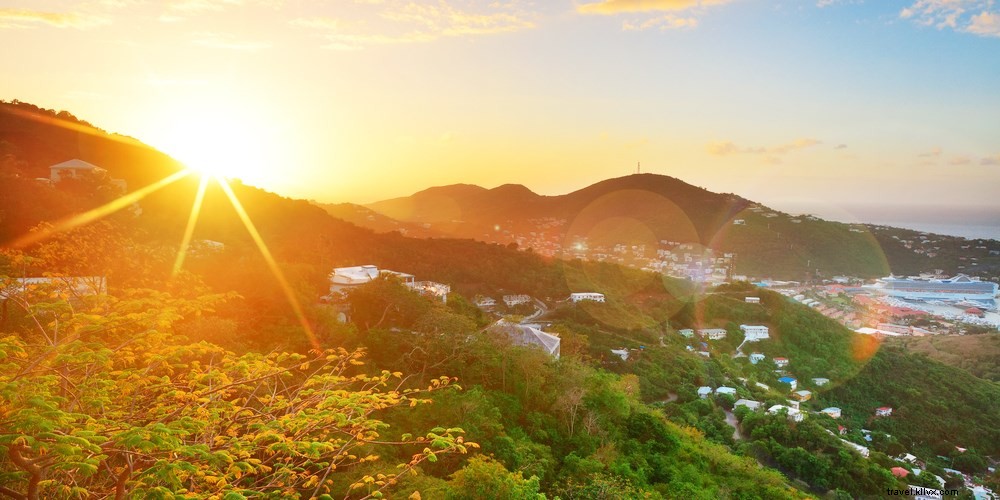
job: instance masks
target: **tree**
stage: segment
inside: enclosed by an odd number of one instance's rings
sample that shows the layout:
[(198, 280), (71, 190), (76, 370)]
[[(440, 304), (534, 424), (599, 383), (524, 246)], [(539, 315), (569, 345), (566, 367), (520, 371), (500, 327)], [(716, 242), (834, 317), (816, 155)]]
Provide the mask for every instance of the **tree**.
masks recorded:
[[(443, 454), (464, 453), (479, 445), (464, 442), (462, 428), (435, 428), (419, 436), (394, 433), (377, 415), (390, 409), (414, 407), (429, 402), (426, 395), (455, 385), (450, 377), (435, 378), (424, 388), (403, 388), (401, 372), (363, 372), (364, 351), (339, 349), (315, 350), (309, 353), (236, 354), (208, 342), (189, 343), (172, 332), (171, 326), (177, 319), (204, 312), (222, 296), (180, 300), (159, 292), (127, 291), (122, 299), (99, 295), (70, 303), (43, 291), (30, 291), (23, 301), (43, 341), (30, 342), (17, 335), (0, 335), (0, 486), (0, 495), (16, 499), (85, 496), (110, 497), (209, 494), (234, 498), (260, 493), (276, 497), (320, 496), (332, 493), (362, 497), (379, 496), (398, 481), (398, 477)], [(381, 452), (397, 449), (410, 455), (395, 467), (378, 465)]]
[(503, 499), (520, 500), (545, 499), (539, 492), (539, 478), (535, 476), (525, 479), (520, 472), (513, 473), (509, 471), (500, 463), (488, 457), (480, 455), (471, 458), (465, 467), (453, 474), (447, 498), (458, 500), (482, 500)]

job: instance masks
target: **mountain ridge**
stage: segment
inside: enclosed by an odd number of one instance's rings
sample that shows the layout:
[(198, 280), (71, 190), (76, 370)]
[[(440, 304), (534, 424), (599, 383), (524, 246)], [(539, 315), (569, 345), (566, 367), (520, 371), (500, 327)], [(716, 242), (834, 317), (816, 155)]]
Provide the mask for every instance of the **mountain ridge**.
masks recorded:
[[(843, 275), (872, 278), (895, 274), (914, 274), (939, 268), (950, 274), (975, 271), (985, 279), (1000, 279), (1000, 258), (985, 251), (978, 259), (969, 259), (965, 239), (873, 224), (835, 222), (808, 215), (792, 215), (731, 193), (716, 193), (671, 176), (643, 173), (603, 180), (585, 187), (559, 195), (540, 195), (519, 184), (506, 184), (492, 188), (464, 184), (425, 189), (411, 195), (369, 203), (364, 206), (401, 223), (418, 223), (437, 234), (536, 249), (547, 256), (581, 257), (580, 247), (602, 248), (599, 253), (607, 256), (617, 244), (644, 249), (648, 257), (682, 244), (692, 244), (719, 254), (735, 255), (731, 275), (801, 281)], [(1000, 242), (979, 239), (977, 244), (992, 251), (1000, 251)]]

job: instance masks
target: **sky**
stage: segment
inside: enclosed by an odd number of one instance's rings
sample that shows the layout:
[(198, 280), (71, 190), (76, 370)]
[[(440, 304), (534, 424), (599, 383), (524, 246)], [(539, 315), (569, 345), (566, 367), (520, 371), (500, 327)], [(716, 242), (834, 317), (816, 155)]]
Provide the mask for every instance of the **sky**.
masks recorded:
[(132, 136), (193, 164), (220, 166), (225, 174), (285, 195), (331, 202), (369, 202), (408, 194), (435, 185), (467, 183), (489, 187), (516, 182), (542, 194), (562, 194), (604, 179), (641, 171), (670, 175), (717, 192), (731, 192), (781, 209), (808, 211), (848, 221), (885, 205), (916, 208), (957, 207), (971, 214), (1000, 214), (1000, 3), (991, 0), (874, 0), (764, 1), (742, 0), (445, 0), (427, 1), (391, 0), (0, 0), (0, 97), (68, 111), (104, 129)]

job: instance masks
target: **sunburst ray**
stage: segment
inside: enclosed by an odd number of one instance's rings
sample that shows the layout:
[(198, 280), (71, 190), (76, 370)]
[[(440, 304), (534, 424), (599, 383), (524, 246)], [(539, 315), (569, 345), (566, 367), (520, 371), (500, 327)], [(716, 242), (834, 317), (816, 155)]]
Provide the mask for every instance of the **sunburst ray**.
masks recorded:
[(198, 189), (187, 223), (180, 247), (172, 269), (171, 277), (176, 277), (182, 268), (201, 210), (206, 191), (210, 177), (204, 174), (200, 181)]
[(150, 194), (171, 184), (189, 175), (190, 171), (182, 170), (151, 184), (132, 192), (128, 193), (105, 204), (82, 213), (64, 218), (54, 223), (52, 227), (43, 230), (28, 233), (14, 241), (10, 246), (14, 248), (23, 248), (48, 238), (58, 233), (70, 230), (76, 227), (93, 222), (132, 205)]
[(254, 241), (283, 292), (299, 322), (313, 347), (319, 349), (321, 347), (292, 288), (285, 277), (263, 239), (239, 200), (227, 182), (222, 179), (217, 179), (222, 189), (232, 204), (242, 222)]

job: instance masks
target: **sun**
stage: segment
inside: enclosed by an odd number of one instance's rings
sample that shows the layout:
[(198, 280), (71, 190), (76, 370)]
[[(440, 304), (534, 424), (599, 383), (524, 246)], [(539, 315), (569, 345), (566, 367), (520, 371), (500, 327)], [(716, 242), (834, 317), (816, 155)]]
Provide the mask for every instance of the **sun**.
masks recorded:
[(221, 179), (237, 179), (257, 185), (266, 184), (273, 176), (275, 164), (281, 160), (279, 140), (280, 134), (276, 133), (275, 120), (263, 114), (259, 107), (241, 105), (222, 99), (188, 101), (184, 106), (172, 106), (151, 117), (151, 145), (173, 157), (191, 170), (200, 174)]
[(250, 125), (233, 118), (203, 115), (190, 117), (182, 123), (174, 123), (166, 129), (160, 148), (195, 172), (219, 178), (240, 178), (255, 177), (263, 167), (261, 163), (265, 154), (260, 150), (267, 144), (262, 142), (261, 134)]

